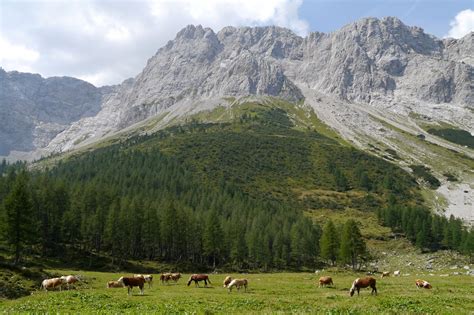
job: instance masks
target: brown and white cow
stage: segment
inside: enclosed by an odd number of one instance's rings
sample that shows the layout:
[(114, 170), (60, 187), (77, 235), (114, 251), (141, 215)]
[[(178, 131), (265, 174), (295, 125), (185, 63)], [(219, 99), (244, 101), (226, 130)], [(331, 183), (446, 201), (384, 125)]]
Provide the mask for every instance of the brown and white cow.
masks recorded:
[(49, 289), (53, 289), (57, 287), (59, 287), (60, 292), (62, 288), (61, 287), (65, 282), (65, 280), (60, 277), (57, 278), (55, 278), (47, 279), (43, 280), (41, 285), (40, 288), (41, 289), (45, 289), (43, 290), (48, 291)]
[(246, 279), (234, 279), (229, 283), (227, 287), (229, 291), (229, 293), (231, 292), (233, 287), (235, 286), (239, 292), (242, 285), (245, 289), (245, 291), (247, 290), (248, 282), (248, 280)]
[(388, 277), (390, 276), (390, 272), (388, 271), (384, 272), (382, 272), (381, 278)]
[(120, 283), (117, 281), (109, 281), (107, 284), (107, 288), (122, 288), (124, 287), (122, 283)]
[(135, 274), (134, 277), (143, 277), (145, 281), (145, 282), (149, 284), (149, 288), (153, 287), (152, 286), (153, 279), (153, 275), (149, 274)]
[(71, 275), (66, 275), (68, 276), (63, 276), (60, 278), (64, 280), (63, 281), (67, 286), (68, 290), (70, 289), (70, 285), (72, 285), (79, 281), (79, 278), (77, 276)]
[(333, 285), (333, 281), (331, 277), (327, 276), (324, 276), (319, 278), (319, 287), (322, 287), (326, 285), (326, 286), (329, 285)]
[(372, 290), (371, 294), (373, 294), (377, 295), (376, 283), (376, 279), (372, 277), (367, 277), (363, 278), (359, 278), (355, 279), (349, 292), (351, 297), (353, 296), (355, 291), (357, 290), (358, 296), (359, 294), (360, 288), (365, 288), (371, 286)]
[(204, 274), (192, 274), (188, 280), (187, 286), (189, 286), (194, 280), (195, 286), (199, 287), (199, 283), (200, 281), (204, 281), (206, 288), (208, 282), (211, 283), (211, 282), (208, 275)]
[(169, 273), (162, 273), (160, 276), (160, 280), (162, 283), (163, 285), (166, 281), (167, 284), (170, 279), (171, 279), (171, 275), (173, 274)]
[(170, 275), (170, 279), (174, 281), (176, 284), (178, 281), (181, 277), (181, 273), (173, 273)]
[(145, 279), (142, 277), (121, 277), (117, 282), (122, 284), (123, 286), (128, 288), (128, 295), (132, 295), (132, 290), (135, 286), (139, 287), (142, 296), (144, 293), (144, 287)]
[(428, 282), (424, 280), (417, 279), (415, 283), (418, 288), (432, 289), (432, 285)]

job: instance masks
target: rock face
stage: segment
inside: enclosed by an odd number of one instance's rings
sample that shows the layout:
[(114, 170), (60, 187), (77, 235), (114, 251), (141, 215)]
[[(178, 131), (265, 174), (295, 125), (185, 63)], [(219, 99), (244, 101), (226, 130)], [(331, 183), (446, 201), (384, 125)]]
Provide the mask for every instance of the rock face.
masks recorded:
[[(333, 33), (327, 34), (315, 32), (303, 38), (284, 28), (276, 27), (227, 27), (218, 32), (199, 26), (187, 26), (153, 56), (139, 75), (117, 86), (101, 90), (69, 78), (65, 87), (76, 85), (81, 87), (59, 90), (51, 87), (42, 91), (55, 92), (56, 104), (61, 109), (72, 107), (71, 112), (45, 121), (37, 109), (22, 122), (30, 137), (16, 145), (6, 140), (7, 134), (16, 132), (16, 127), (4, 128), (0, 134), (3, 151), (14, 149), (28, 150), (47, 146), (47, 151), (64, 151), (88, 140), (99, 138), (149, 118), (165, 113), (181, 116), (196, 110), (195, 104), (230, 96), (261, 95), (275, 96), (295, 102), (308, 98), (313, 91), (344, 102), (355, 102), (368, 105), (397, 103), (438, 105), (442, 107), (448, 104), (468, 112), (474, 107), (473, 32), (460, 40), (440, 40), (423, 32), (421, 28), (407, 26), (395, 18), (367, 18), (348, 25)], [(7, 77), (26, 77), (31, 78), (11, 87), (2, 83), (2, 111), (6, 99), (9, 107), (40, 108), (37, 95), (18, 91), (37, 90), (35, 82), (47, 82), (51, 85), (66, 78), (44, 79), (31, 75), (2, 72), (1, 82), (14, 82)], [(18, 111), (10, 111), (8, 119), (2, 115), (5, 120), (22, 120)], [(48, 127), (35, 132), (42, 121), (54, 125), (54, 132)], [(64, 129), (50, 142), (51, 137)], [(101, 110), (94, 116), (99, 104)]]
[(52, 139), (59, 133), (70, 126), (72, 122), (87, 116), (94, 116), (99, 112), (102, 99), (102, 94), (101, 90), (86, 82), (74, 78), (64, 77), (56, 77), (45, 79), (36, 74), (12, 72), (6, 72), (0, 68), (0, 155), (7, 155), (11, 150), (30, 151), (47, 146)]

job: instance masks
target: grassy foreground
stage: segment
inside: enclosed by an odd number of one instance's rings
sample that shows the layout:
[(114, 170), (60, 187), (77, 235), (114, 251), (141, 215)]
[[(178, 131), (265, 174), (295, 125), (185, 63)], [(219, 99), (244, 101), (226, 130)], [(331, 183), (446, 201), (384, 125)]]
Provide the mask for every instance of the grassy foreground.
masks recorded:
[[(347, 314), (370, 313), (391, 313), (396, 314), (415, 313), (474, 314), (474, 278), (466, 275), (443, 277), (439, 275), (412, 275), (396, 278), (392, 277), (383, 279), (377, 277), (378, 296), (371, 296), (369, 290), (362, 289), (360, 296), (348, 297), (348, 290), (353, 280), (362, 274), (342, 273), (330, 272), (334, 280), (335, 287), (318, 288), (316, 282), (320, 275), (307, 273), (286, 273), (264, 274), (232, 275), (249, 279), (249, 290), (246, 292), (234, 290), (230, 295), (221, 285), (226, 274), (210, 275), (212, 285), (208, 288), (195, 288), (193, 284), (186, 286), (187, 275), (176, 284), (162, 285), (156, 279), (152, 289), (145, 288), (145, 296), (138, 295), (138, 290), (134, 289), (135, 296), (127, 296), (126, 288), (106, 289), (106, 281), (118, 279), (122, 274), (76, 271), (54, 271), (63, 274), (79, 274), (84, 276), (87, 281), (75, 290), (66, 291), (42, 292), (38, 291), (30, 296), (15, 300), (0, 301), (0, 312), (13, 313), (120, 313), (288, 313), (342, 313)], [(414, 284), (416, 278), (422, 278), (431, 282), (433, 286), (432, 290), (417, 289)]]

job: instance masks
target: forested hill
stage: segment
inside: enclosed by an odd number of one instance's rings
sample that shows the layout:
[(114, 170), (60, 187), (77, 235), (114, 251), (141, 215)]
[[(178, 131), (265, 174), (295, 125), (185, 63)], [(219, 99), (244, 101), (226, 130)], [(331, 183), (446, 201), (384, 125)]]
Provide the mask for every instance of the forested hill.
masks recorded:
[[(431, 215), (424, 209), (416, 182), (409, 174), (388, 162), (341, 144), (309, 127), (304, 128), (284, 108), (259, 104), (244, 104), (233, 119), (217, 123), (206, 123), (197, 119), (148, 135), (116, 140), (113, 144), (66, 158), (50, 168), (28, 174), (17, 167), (1, 166), (4, 173), (0, 180), (0, 193), (5, 229), (4, 242), (25, 246), (46, 256), (58, 256), (64, 247), (74, 247), (89, 252), (104, 253), (120, 259), (148, 259), (205, 266), (231, 266), (235, 268), (291, 268), (312, 267), (319, 259), (319, 243), (323, 222), (314, 222), (303, 214), (305, 210), (318, 209), (340, 210), (349, 209), (378, 213), (382, 222), (402, 231), (414, 230), (414, 223), (428, 226), (422, 235), (407, 235), (422, 248), (438, 249), (442, 246), (461, 250), (472, 236), (456, 220), (452, 222), (438, 217), (440, 231), (435, 235), (431, 228)], [(24, 220), (15, 226), (14, 213), (20, 207)], [(9, 232), (18, 227), (23, 233), (21, 239), (14, 239)], [(351, 262), (351, 257), (338, 257), (341, 263)], [(329, 198), (326, 192), (338, 192), (338, 198)], [(454, 231), (445, 237), (443, 233), (449, 228)], [(410, 213), (402, 218), (403, 211)]]

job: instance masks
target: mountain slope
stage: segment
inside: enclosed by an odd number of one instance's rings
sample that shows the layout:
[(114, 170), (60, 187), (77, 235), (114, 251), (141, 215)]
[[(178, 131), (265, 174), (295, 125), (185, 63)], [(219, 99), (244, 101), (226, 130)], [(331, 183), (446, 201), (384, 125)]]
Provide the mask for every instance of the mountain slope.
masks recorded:
[(0, 67), (0, 155), (7, 155), (11, 150), (22, 151), (32, 151), (46, 146), (59, 133), (68, 128), (71, 123), (87, 116), (95, 116), (99, 111), (104, 89), (99, 89), (84, 81), (68, 77), (55, 77), (44, 79), (40, 75), (14, 72), (6, 72)]
[[(176, 38), (158, 50), (132, 84), (125, 84), (120, 94), (104, 103), (102, 113), (93, 118), (80, 122), (54, 140), (49, 149), (60, 150), (69, 148), (82, 137), (88, 137), (87, 133), (96, 133), (101, 136), (124, 128), (144, 119), (166, 112), (181, 116), (192, 110), (195, 103), (201, 100), (216, 100), (226, 96), (270, 95), (293, 101), (297, 101), (309, 96), (300, 90), (307, 89), (342, 100), (389, 108), (395, 103), (416, 104), (415, 112), (425, 112), (437, 104), (449, 103), (454, 106), (441, 106), (441, 111), (433, 113), (434, 119), (450, 118), (464, 128), (472, 128), (472, 122), (465, 119), (474, 103), (473, 78), (473, 66), (465, 61), (472, 48), (471, 34), (460, 40), (451, 41), (447, 49), (444, 42), (424, 33), (420, 28), (407, 26), (395, 18), (376, 19), (368, 18), (348, 25), (340, 30), (330, 34), (312, 33), (306, 38), (299, 37), (287, 29), (276, 27), (236, 28), (227, 26), (216, 34), (210, 29), (199, 26), (188, 26), (177, 34)], [(112, 106), (115, 114), (115, 120), (108, 119)]]
[[(62, 152), (79, 147), (85, 147), (105, 138), (135, 130), (150, 133), (183, 121), (197, 113), (214, 109), (231, 107), (233, 98), (241, 98), (249, 95), (278, 97), (299, 104), (303, 103), (313, 108), (318, 118), (355, 146), (396, 163), (411, 172), (411, 166), (422, 165), (427, 166), (442, 185), (435, 192), (428, 188), (424, 192), (433, 203), (434, 209), (465, 218), (468, 223), (474, 219), (471, 209), (474, 200), (472, 184), (474, 180), (473, 166), (474, 150), (445, 139), (427, 130), (447, 128), (459, 134), (474, 133), (474, 103), (473, 32), (460, 39), (438, 39), (423, 32), (421, 28), (408, 26), (395, 18), (389, 17), (384, 19), (366, 18), (350, 24), (332, 33), (326, 34), (315, 32), (303, 38), (286, 29), (278, 27), (226, 27), (218, 32), (199, 26), (187, 26), (152, 57), (140, 74), (107, 91), (102, 98), (101, 109), (95, 116), (83, 118), (75, 122), (49, 142), (41, 153)], [(386, 152), (396, 152), (396, 159)], [(454, 176), (458, 182), (449, 181)]]

